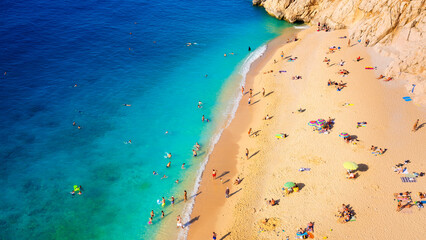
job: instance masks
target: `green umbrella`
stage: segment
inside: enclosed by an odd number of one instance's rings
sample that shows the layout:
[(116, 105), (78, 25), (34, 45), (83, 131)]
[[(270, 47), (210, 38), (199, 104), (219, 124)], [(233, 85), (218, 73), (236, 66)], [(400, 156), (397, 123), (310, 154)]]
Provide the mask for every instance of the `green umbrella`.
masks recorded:
[(358, 164), (357, 164), (353, 162), (345, 162), (343, 165), (345, 169), (351, 170), (355, 170), (358, 169)]
[(289, 188), (295, 187), (297, 185), (293, 182), (288, 182), (284, 184), (284, 187)]

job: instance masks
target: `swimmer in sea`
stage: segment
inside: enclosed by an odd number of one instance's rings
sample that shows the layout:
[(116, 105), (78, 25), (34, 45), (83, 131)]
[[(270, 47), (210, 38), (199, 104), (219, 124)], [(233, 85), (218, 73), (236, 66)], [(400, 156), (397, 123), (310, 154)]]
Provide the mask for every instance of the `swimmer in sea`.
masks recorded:
[(153, 171), (153, 175), (157, 175), (159, 174), (155, 171)]
[(181, 167), (181, 169), (185, 169), (185, 163), (183, 163)]
[(132, 106), (129, 104), (123, 104), (123, 106)]
[(127, 144), (128, 142), (128, 144), (132, 144), (131, 140), (128, 140)]
[(193, 151), (193, 156), (196, 157), (197, 157), (197, 152), (195, 150), (191, 150)]
[(200, 101), (198, 101), (198, 108), (202, 108), (202, 104), (204, 104)]
[(78, 129), (81, 129), (81, 126), (78, 126)]
[(168, 134), (168, 131), (167, 131), (163, 134)]
[(228, 55), (225, 53), (224, 56), (225, 57)]
[(155, 216), (154, 211), (153, 209), (150, 214), (151, 214), (151, 218), (153, 218)]
[(179, 183), (179, 179), (178, 178), (175, 182), (177, 185)]
[(76, 126), (76, 122), (73, 122), (73, 126)]
[(171, 153), (167, 153), (166, 156), (166, 158), (171, 158), (172, 157)]
[(164, 176), (160, 179), (162, 179), (169, 178), (165, 175), (162, 175)]
[(204, 123), (205, 119), (205, 116), (203, 114), (202, 116), (202, 120)]
[(166, 166), (168, 169), (171, 165), (171, 162), (170, 160)]
[(148, 223), (150, 226), (152, 223), (152, 217), (150, 217)]
[(200, 150), (200, 146), (197, 141), (195, 145), (194, 147), (195, 147), (197, 151)]

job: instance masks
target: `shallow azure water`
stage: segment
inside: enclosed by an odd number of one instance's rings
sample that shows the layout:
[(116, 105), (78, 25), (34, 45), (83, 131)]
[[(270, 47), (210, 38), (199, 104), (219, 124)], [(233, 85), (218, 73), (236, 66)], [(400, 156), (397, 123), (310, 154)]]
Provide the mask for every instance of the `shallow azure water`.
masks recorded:
[[(57, 1), (47, 0), (13, 1), (5, 0), (0, 9), (0, 81), (0, 183), (4, 187), (0, 199), (0, 239), (153, 239), (163, 222), (156, 217), (152, 226), (147, 225), (150, 210), (155, 209), (157, 216), (161, 209), (155, 201), (162, 196), (181, 195), (182, 189), (192, 189), (197, 170), (207, 153), (205, 147), (197, 158), (192, 158), (192, 147), (196, 141), (207, 147), (215, 128), (223, 118), (220, 112), (226, 107), (217, 99), (222, 95), (223, 87), (248, 55), (247, 46), (255, 49), (281, 33), (290, 24), (270, 18), (263, 10), (252, 6), (250, 0), (186, 1), (92, 1)], [(70, 193), (74, 184), (84, 186), (83, 195), (72, 197)], [(172, 168), (166, 168), (165, 152), (172, 152)], [(202, 114), (213, 121), (209, 123), (201, 123)], [(166, 206), (166, 218), (175, 217)], [(196, 107), (200, 99), (205, 104), (201, 110)], [(185, 171), (179, 167), (186, 162)], [(187, 42), (198, 43), (188, 47)], [(71, 124), (75, 121), (81, 130)], [(151, 175), (154, 170), (158, 172), (158, 176)], [(179, 186), (173, 182), (180, 178)], [(160, 179), (164, 173), (168, 179)], [(130, 139), (133, 144), (125, 144)]]

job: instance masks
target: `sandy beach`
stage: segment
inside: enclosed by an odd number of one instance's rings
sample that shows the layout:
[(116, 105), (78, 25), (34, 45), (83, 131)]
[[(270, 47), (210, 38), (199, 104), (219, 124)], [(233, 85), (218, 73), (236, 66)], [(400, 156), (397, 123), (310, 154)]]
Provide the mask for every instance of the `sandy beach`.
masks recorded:
[[(389, 61), (355, 41), (348, 47), (347, 31), (318, 32), (311, 28), (298, 33), (299, 41), (285, 44), (285, 36), (271, 44), (266, 53), (249, 72), (243, 98), (240, 103), (235, 117), (215, 147), (204, 172), (191, 218), (188, 239), (212, 239), (212, 233), (216, 232), (219, 239), (287, 239), (294, 239), (299, 228), (305, 228), (309, 222), (314, 222), (314, 239), (422, 239), (426, 232), (423, 223), (426, 218), (426, 210), (414, 206), (397, 211), (397, 203), (394, 199), (394, 193), (410, 191), (414, 201), (420, 200), (417, 192), (426, 192), (426, 177), (417, 177), (415, 182), (402, 182), (401, 178), (406, 175), (394, 172), (392, 167), (409, 159), (404, 165), (409, 173), (426, 171), (426, 165), (423, 157), (426, 153), (426, 107), (402, 100), (403, 96), (409, 96), (407, 90), (393, 81), (387, 82), (377, 78), (384, 70)], [(308, 121), (333, 118), (335, 123), (328, 134), (320, 134), (308, 125)], [(342, 204), (349, 204), (355, 212), (355, 221), (340, 223), (335, 215)], [(359, 166), (356, 179), (347, 179), (343, 163), (348, 161), (356, 162)], [(290, 181), (298, 184), (300, 191), (284, 195), (283, 184)], [(339, 135), (343, 131), (357, 139), (352, 143), (346, 143)], [(329, 80), (345, 84), (340, 92), (335, 87), (326, 85)], [(387, 150), (377, 157), (370, 149), (371, 145)], [(276, 225), (269, 230), (261, 222), (265, 218)], [(420, 119), (418, 130), (414, 133), (412, 129), (416, 119)], [(273, 207), (266, 203), (273, 198), (279, 203)], [(344, 77), (338, 73), (342, 68), (350, 72)], [(249, 89), (253, 89), (253, 97), (248, 105)], [(341, 47), (333, 53), (328, 53), (331, 46)], [(236, 177), (243, 179), (239, 185), (233, 185)], [(228, 186), (231, 194), (229, 198), (225, 198), (225, 191)], [(212, 178), (212, 169), (217, 169), (217, 179)], [(278, 139), (275, 135), (284, 133), (289, 136)], [(367, 122), (361, 127), (357, 127), (357, 122)], [(246, 147), (249, 151), (249, 159), (245, 157)], [(323, 61), (325, 57), (330, 59), (329, 65)], [(310, 168), (310, 171), (299, 171), (300, 168)], [(291, 80), (298, 74), (302, 79)], [(262, 120), (267, 115), (273, 118)], [(363, 60), (355, 61), (359, 55)], [(252, 127), (252, 135), (247, 134)], [(287, 60), (297, 57), (293, 62)], [(266, 94), (262, 94), (263, 87)]]

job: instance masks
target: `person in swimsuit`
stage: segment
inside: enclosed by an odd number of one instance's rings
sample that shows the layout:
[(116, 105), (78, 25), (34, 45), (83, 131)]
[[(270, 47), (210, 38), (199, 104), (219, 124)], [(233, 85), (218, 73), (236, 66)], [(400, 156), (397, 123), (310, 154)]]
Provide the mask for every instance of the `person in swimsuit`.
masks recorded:
[(249, 157), (249, 151), (247, 147), (246, 150), (246, 154), (245, 152), (246, 157), (247, 161)]
[(148, 223), (150, 226), (152, 223), (152, 217), (150, 217)]
[(197, 152), (195, 150), (191, 150), (193, 151), (193, 156), (196, 157), (197, 157)]
[(166, 203), (166, 201), (164, 197), (162, 197), (162, 202), (161, 200), (162, 204), (162, 207), (164, 207)]
[(174, 203), (175, 199), (172, 195), (171, 200), (171, 205), (174, 206)]
[(188, 201), (187, 200), (187, 192), (188, 191), (184, 190), (184, 202)]
[(161, 218), (164, 218), (165, 216), (165, 215), (164, 211), (161, 211)]
[(171, 162), (170, 160), (166, 166), (168, 169), (171, 165)]
[(217, 236), (215, 232), (213, 232), (213, 237), (212, 235), (213, 240), (216, 240), (217, 238)]
[(150, 215), (152, 219), (155, 215), (153, 209), (150, 214)]
[(177, 228), (179, 228), (179, 227), (183, 229), (183, 225), (182, 224), (180, 215), (178, 215), (176, 220), (177, 222)]
[(216, 177), (216, 173), (217, 174), (216, 170), (213, 169), (212, 173), (213, 181)]

